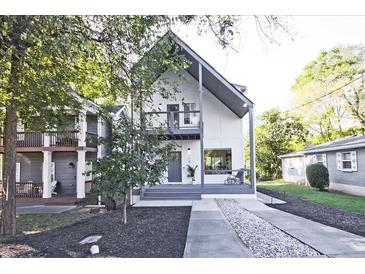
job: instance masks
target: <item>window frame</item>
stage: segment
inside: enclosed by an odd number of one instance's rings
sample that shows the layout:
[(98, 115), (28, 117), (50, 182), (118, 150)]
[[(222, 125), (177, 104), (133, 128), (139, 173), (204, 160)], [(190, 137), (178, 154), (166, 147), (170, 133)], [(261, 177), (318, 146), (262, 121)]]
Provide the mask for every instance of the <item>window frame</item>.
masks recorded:
[[(204, 174), (207, 175), (217, 175), (228, 174), (232, 174), (232, 148), (205, 148), (204, 151)], [(227, 168), (221, 169), (221, 171), (218, 169), (207, 169), (207, 164), (206, 157), (207, 159), (206, 153), (210, 151), (225, 151), (225, 156), (222, 156), (224, 164), (223, 166), (225, 167), (226, 165), (227, 159), (229, 164), (228, 164)]]
[[(341, 165), (342, 171), (348, 171), (346, 172), (353, 171), (352, 161), (351, 156), (351, 151), (347, 151), (345, 152), (341, 152)], [(350, 167), (349, 168), (345, 168), (344, 166), (344, 162), (348, 162), (350, 163)], [(350, 156), (350, 159), (344, 159), (344, 155), (347, 154)]]

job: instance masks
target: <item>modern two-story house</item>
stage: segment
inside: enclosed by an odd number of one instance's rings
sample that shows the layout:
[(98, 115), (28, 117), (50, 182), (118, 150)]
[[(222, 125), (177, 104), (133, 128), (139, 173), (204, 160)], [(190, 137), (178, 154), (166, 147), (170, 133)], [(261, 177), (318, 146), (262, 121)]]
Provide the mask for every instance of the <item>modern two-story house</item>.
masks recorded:
[[(58, 182), (56, 191), (58, 196), (62, 195), (73, 196), (79, 198), (84, 198), (91, 188), (92, 174), (88, 175), (87, 171), (92, 170), (92, 161), (105, 155), (107, 148), (104, 144), (100, 144), (96, 141), (99, 137), (106, 138), (111, 134), (110, 124), (104, 120), (99, 115), (100, 109), (98, 105), (86, 99), (78, 98), (82, 107), (78, 113), (69, 113), (69, 123), (66, 130), (58, 131), (57, 130), (46, 132), (34, 132), (27, 130), (27, 126), (20, 123), (18, 127), (17, 138), (16, 186), (16, 193), (17, 197), (37, 197), (50, 198), (56, 182)], [(3, 139), (0, 137), (0, 178), (3, 178), (2, 174), (3, 156)]]
[[(190, 63), (189, 67), (179, 75), (167, 70), (162, 72), (154, 84), (154, 88), (170, 88), (169, 83), (174, 82), (178, 92), (173, 96), (167, 99), (157, 93), (153, 96), (152, 103), (146, 104), (143, 109), (143, 116), (152, 119), (151, 133), (154, 126), (163, 126), (165, 142), (174, 142), (176, 149), (170, 156), (164, 183), (170, 185), (191, 185), (202, 186), (203, 193), (210, 194), (216, 194), (218, 186), (223, 185), (218, 192), (228, 194), (255, 194), (255, 176), (251, 176), (248, 187), (241, 186), (239, 190), (230, 190), (229, 186), (223, 189), (224, 181), (228, 176), (237, 174), (239, 170), (245, 168), (244, 159), (244, 140), (245, 124), (243, 118), (249, 114), (249, 135), (251, 151), (250, 166), (251, 174), (255, 174), (254, 125), (253, 102), (245, 96), (246, 86), (232, 84), (220, 74), (174, 33), (170, 31), (163, 38), (175, 43), (179, 46), (181, 52)], [(197, 166), (195, 180), (188, 176), (188, 165), (193, 167)]]

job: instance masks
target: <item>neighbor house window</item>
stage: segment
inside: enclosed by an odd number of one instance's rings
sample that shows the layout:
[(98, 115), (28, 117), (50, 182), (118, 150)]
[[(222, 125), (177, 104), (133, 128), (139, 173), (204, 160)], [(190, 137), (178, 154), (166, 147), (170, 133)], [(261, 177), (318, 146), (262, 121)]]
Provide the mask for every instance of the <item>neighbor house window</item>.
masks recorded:
[(344, 152), (346, 153), (342, 153), (342, 169), (345, 170), (351, 170), (352, 168), (351, 157), (351, 153), (349, 152)]
[(345, 152), (339, 152), (336, 154), (337, 160), (337, 169), (343, 171), (357, 171), (357, 160), (356, 151), (347, 151)]
[(204, 154), (205, 174), (230, 174), (232, 169), (232, 156), (231, 149), (205, 149)]
[(184, 113), (184, 123), (185, 125), (196, 124), (197, 122), (197, 113), (189, 113), (191, 111), (195, 111), (196, 109), (196, 103), (183, 103), (184, 108), (184, 112), (188, 112), (188, 113)]
[(316, 162), (321, 164), (325, 166), (327, 166), (326, 161), (326, 154), (316, 154)]

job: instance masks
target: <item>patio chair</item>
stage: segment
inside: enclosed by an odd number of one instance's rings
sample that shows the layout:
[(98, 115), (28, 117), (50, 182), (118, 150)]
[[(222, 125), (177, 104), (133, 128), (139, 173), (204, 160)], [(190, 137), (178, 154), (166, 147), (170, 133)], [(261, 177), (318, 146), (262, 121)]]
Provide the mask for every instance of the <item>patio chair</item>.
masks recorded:
[(244, 182), (243, 177), (244, 179), (244, 175), (245, 171), (243, 168), (239, 170), (235, 176), (233, 175), (229, 175), (224, 182), (224, 184), (243, 184)]
[(51, 184), (51, 194), (54, 195), (58, 195), (58, 194), (55, 190), (57, 186), (58, 181), (52, 181)]

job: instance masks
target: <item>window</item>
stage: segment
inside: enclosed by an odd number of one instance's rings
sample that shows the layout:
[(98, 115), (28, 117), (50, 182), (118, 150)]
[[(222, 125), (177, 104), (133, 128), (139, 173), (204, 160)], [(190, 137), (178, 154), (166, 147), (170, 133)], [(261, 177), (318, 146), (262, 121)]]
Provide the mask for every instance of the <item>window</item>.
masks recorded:
[(343, 170), (348, 169), (352, 169), (351, 158), (351, 153), (349, 152), (344, 152), (346, 153), (342, 153), (342, 168)]
[(325, 165), (323, 166), (327, 166), (326, 161), (326, 154), (316, 154), (316, 162)]
[(337, 160), (337, 169), (343, 171), (357, 171), (357, 162), (356, 151), (347, 151), (345, 152), (339, 152), (336, 154)]
[(232, 162), (231, 149), (205, 149), (204, 154), (205, 174), (231, 174), (232, 164)]
[[(193, 124), (197, 124), (197, 113), (184, 113), (184, 124), (186, 125)], [(196, 111), (196, 103), (183, 103), (184, 108), (184, 112)]]

